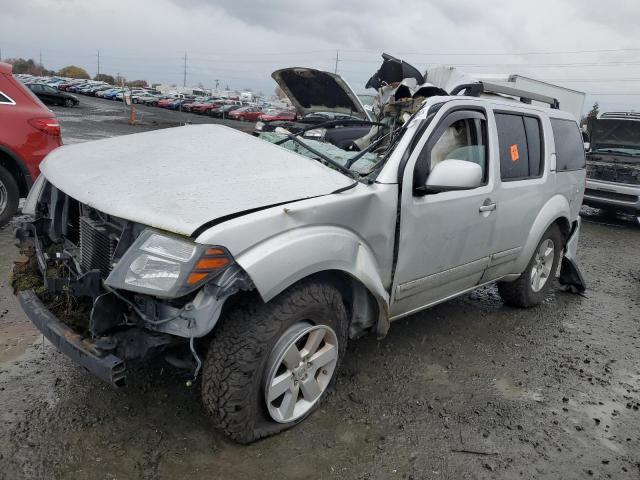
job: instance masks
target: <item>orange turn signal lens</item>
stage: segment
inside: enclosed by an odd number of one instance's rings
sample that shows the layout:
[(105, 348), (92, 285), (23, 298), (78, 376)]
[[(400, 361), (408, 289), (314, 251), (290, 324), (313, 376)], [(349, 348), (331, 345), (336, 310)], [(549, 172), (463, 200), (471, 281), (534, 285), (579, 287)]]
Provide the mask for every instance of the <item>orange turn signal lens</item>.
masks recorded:
[(206, 250), (205, 255), (208, 256), (227, 255), (227, 253), (225, 250), (218, 248), (210, 248)]
[(190, 285), (194, 285), (198, 283), (202, 280), (206, 278), (208, 275), (208, 273), (191, 273), (187, 279), (187, 283)]
[(205, 258), (200, 259), (197, 263), (195, 267), (196, 270), (213, 270), (221, 268), (227, 266), (230, 262), (227, 257), (219, 257), (209, 258), (205, 257)]

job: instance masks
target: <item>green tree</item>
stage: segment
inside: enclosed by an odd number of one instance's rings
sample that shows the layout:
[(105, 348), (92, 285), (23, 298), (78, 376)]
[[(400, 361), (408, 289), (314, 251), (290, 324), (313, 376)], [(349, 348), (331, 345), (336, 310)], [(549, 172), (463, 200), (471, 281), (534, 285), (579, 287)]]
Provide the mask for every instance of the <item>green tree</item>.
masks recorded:
[(94, 78), (95, 81), (101, 81), (113, 85), (115, 84), (115, 79), (112, 75), (104, 74), (97, 74)]
[(135, 81), (130, 81), (126, 82), (127, 86), (132, 87), (142, 87), (146, 88), (147, 86), (147, 82), (144, 80), (133, 80)]
[(90, 79), (90, 77), (86, 70), (80, 67), (73, 65), (68, 66), (64, 67), (57, 72), (57, 75), (65, 77), (81, 79)]
[(587, 115), (588, 118), (597, 118), (597, 117), (599, 113), (599, 106), (598, 102), (595, 102)]

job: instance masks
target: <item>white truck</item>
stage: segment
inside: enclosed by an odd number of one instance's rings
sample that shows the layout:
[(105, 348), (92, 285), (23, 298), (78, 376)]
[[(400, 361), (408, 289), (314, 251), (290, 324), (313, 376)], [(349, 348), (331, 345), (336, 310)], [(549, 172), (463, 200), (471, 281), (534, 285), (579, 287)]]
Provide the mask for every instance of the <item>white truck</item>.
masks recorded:
[[(502, 87), (501, 92), (506, 88), (511, 88), (515, 90), (528, 92), (557, 100), (563, 111), (571, 113), (578, 122), (581, 118), (585, 100), (585, 93), (516, 74), (470, 74), (459, 71), (455, 67), (445, 66), (439, 66), (428, 70), (425, 76), (426, 81), (450, 93), (462, 85), (466, 85), (480, 82)], [(546, 105), (534, 99), (530, 104), (537, 105)]]

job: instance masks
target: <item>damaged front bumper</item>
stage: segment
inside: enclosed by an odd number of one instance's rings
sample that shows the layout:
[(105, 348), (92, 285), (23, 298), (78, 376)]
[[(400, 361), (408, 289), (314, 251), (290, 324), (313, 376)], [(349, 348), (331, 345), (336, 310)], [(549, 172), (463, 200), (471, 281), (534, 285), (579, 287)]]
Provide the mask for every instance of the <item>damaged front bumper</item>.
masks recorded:
[(61, 322), (46, 308), (33, 290), (20, 292), (18, 298), (24, 312), (31, 321), (56, 348), (76, 363), (82, 366), (95, 375), (115, 387), (125, 386), (126, 368), (125, 362), (120, 358), (107, 351), (102, 350), (97, 344), (90, 339), (83, 337)]

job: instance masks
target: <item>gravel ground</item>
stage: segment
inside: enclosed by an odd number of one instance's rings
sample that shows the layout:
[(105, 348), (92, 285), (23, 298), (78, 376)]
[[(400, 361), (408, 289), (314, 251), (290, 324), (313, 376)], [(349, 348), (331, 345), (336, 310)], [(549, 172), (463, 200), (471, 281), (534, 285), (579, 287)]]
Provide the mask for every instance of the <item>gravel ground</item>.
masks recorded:
[[(585, 208), (579, 260), (590, 289), (584, 297), (554, 291), (540, 307), (522, 311), (504, 306), (494, 287), (485, 288), (393, 324), (389, 335), (380, 342), (371, 337), (352, 342), (336, 388), (316, 413), (297, 428), (247, 447), (232, 443), (211, 428), (199, 403), (198, 385), (188, 388), (183, 374), (161, 362), (134, 369), (126, 389), (115, 391), (69, 361), (38, 335), (20, 311), (5, 279), (15, 252), (9, 227), (0, 231), (0, 479), (122, 479), (349, 478), (368, 479), (593, 478), (640, 479), (640, 257), (636, 251), (640, 237), (640, 228), (632, 217), (607, 216)], [(117, 113), (118, 103), (82, 98), (83, 108), (72, 110), (57, 109), (67, 143), (168, 126), (184, 121), (202, 121), (202, 117), (145, 109), (142, 126), (128, 127)]]

